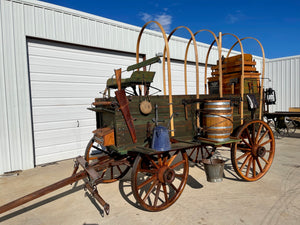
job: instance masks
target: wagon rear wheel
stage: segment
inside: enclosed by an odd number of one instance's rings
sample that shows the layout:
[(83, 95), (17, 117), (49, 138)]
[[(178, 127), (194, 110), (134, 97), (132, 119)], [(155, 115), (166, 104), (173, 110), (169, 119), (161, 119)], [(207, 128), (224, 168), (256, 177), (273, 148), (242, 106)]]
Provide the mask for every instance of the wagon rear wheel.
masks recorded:
[(180, 196), (186, 184), (188, 176), (188, 158), (186, 152), (183, 150), (179, 150), (175, 152), (163, 152), (160, 154), (152, 156), (148, 155), (138, 155), (134, 163), (132, 173), (132, 191), (137, 203), (145, 209), (151, 211), (159, 211), (167, 208), (173, 204)]
[(231, 159), (233, 167), (238, 175), (243, 179), (247, 181), (255, 181), (259, 179), (266, 174), (270, 167), (272, 163), (275, 152), (275, 141), (273, 133), (269, 125), (263, 121), (259, 120), (255, 120), (245, 124), (241, 126), (237, 133), (236, 137), (243, 140), (239, 143), (232, 144), (231, 155)]
[[(122, 178), (126, 175), (130, 168), (130, 166), (123, 164), (125, 165), (115, 165), (109, 166), (105, 169), (98, 172), (100, 173), (103, 179), (102, 182), (105, 183), (109, 183), (114, 182)], [(104, 162), (110, 160), (110, 156), (98, 150), (102, 147), (97, 143), (93, 137), (89, 142), (86, 148), (85, 155), (85, 160), (89, 163), (94, 160), (98, 159), (100, 162)]]
[(188, 153), (187, 152), (189, 160), (195, 163), (199, 163), (203, 160), (201, 159), (206, 159), (210, 158), (213, 154), (215, 149), (213, 147), (204, 145), (202, 145), (200, 146), (192, 148)]

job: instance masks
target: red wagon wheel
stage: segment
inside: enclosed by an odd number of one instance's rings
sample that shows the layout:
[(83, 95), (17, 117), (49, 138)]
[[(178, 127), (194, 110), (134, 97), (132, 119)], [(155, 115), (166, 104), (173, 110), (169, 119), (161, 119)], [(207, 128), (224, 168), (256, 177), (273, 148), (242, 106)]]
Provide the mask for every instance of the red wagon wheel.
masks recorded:
[(243, 179), (247, 181), (255, 181), (259, 179), (266, 174), (270, 167), (272, 163), (275, 152), (275, 141), (273, 133), (269, 125), (263, 121), (259, 120), (255, 120), (241, 126), (237, 133), (236, 137), (243, 140), (239, 143), (232, 144), (231, 155), (231, 159), (233, 167), (236, 173)]
[(182, 192), (187, 181), (189, 167), (187, 153), (183, 150), (178, 150), (173, 152), (164, 152), (160, 154), (152, 156), (148, 155), (138, 155), (134, 163), (132, 173), (132, 191), (137, 203), (147, 210), (152, 211), (159, 211), (165, 209), (173, 204), (178, 199)]
[(188, 153), (188, 156), (189, 160), (195, 163), (199, 163), (203, 160), (201, 159), (206, 159), (210, 158), (213, 154), (214, 152), (214, 148), (210, 146), (202, 145), (201, 146), (195, 147), (191, 149)]
[[(103, 178), (102, 182), (105, 183), (109, 183), (114, 182), (124, 177), (129, 170), (130, 166), (123, 164), (125, 165), (112, 165), (103, 170), (99, 171), (100, 174), (101, 172), (101, 177)], [(89, 142), (86, 148), (85, 155), (85, 160), (90, 163), (92, 161), (97, 159), (103, 162), (110, 160), (110, 156), (106, 155), (105, 153), (101, 153), (98, 149), (101, 148), (100, 144), (96, 143), (94, 137), (89, 141)], [(93, 151), (97, 152), (96, 153), (95, 155)]]

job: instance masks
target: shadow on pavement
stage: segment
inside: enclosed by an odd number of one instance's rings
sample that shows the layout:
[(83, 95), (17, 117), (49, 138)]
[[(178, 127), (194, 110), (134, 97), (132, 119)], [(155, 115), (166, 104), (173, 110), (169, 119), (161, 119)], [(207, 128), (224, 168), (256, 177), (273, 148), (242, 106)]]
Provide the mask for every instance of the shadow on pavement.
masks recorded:
[(2, 217), (0, 217), (0, 223), (4, 221), (19, 215), (27, 212), (34, 209), (61, 198), (76, 192), (83, 189), (84, 185), (76, 186), (76, 183), (73, 188), (69, 190), (59, 194), (46, 199), (29, 206), (26, 207), (19, 210), (6, 215)]

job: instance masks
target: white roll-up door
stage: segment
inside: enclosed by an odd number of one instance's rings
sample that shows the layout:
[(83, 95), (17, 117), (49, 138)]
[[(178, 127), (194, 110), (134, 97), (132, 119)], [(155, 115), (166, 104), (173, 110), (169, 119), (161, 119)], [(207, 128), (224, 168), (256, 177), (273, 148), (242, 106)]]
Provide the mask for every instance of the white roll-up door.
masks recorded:
[(135, 56), (131, 54), (117, 52), (64, 44), (60, 43), (29, 39), (28, 42), (28, 48), (29, 68), (31, 91), (35, 154), (35, 159), (37, 165), (83, 155), (87, 144), (92, 135), (92, 131), (96, 128), (96, 122), (95, 113), (86, 109), (91, 105), (95, 97), (100, 97), (99, 91), (103, 91), (105, 87), (107, 79), (114, 73), (114, 69), (121, 68), (125, 69), (127, 66), (135, 63)]

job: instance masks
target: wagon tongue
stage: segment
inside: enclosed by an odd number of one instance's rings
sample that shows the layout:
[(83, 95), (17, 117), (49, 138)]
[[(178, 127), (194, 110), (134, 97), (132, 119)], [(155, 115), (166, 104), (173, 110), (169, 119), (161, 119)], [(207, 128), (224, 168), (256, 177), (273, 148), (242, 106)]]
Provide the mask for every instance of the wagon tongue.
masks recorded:
[(116, 98), (120, 106), (120, 109), (122, 113), (125, 120), (127, 126), (129, 130), (133, 143), (136, 143), (137, 141), (135, 130), (132, 117), (131, 116), (128, 104), (129, 104), (128, 100), (126, 96), (125, 90), (121, 89), (121, 69), (117, 69), (119, 70), (115, 70), (116, 79), (118, 87), (118, 91), (115, 91)]

